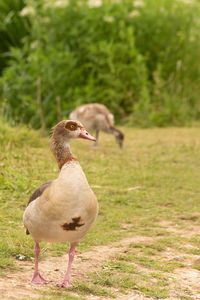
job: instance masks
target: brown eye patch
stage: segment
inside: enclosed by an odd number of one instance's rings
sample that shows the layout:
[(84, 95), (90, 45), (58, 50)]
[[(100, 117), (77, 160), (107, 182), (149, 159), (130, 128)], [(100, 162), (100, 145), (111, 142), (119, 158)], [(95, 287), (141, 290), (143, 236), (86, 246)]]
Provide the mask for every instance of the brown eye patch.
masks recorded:
[(72, 121), (68, 122), (67, 121), (67, 125), (66, 123), (65, 128), (72, 131), (77, 130), (78, 126), (77, 123), (76, 123)]

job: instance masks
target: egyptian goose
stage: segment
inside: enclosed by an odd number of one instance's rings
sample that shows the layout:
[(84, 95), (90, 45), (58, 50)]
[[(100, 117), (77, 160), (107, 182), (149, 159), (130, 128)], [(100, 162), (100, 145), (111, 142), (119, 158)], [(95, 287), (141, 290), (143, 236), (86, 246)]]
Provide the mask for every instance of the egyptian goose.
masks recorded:
[(99, 131), (101, 130), (107, 133), (113, 134), (115, 138), (121, 149), (123, 146), (124, 134), (119, 130), (113, 126), (114, 124), (114, 117), (104, 105), (96, 103), (90, 103), (92, 104), (88, 104), (77, 107), (74, 111), (72, 111), (70, 115), (70, 119), (76, 119), (80, 121), (87, 129), (88, 130), (96, 130), (96, 146), (97, 144), (98, 137), (99, 135)]
[(98, 210), (98, 205), (97, 200), (87, 181), (84, 173), (77, 159), (71, 153), (69, 144), (72, 138), (82, 138), (94, 141), (96, 140), (88, 133), (80, 122), (76, 121), (65, 120), (60, 122), (54, 127), (50, 142), (52, 151), (60, 169), (60, 173), (57, 179), (42, 184), (33, 194), (30, 198), (29, 203), (24, 213), (23, 222), (27, 231), (27, 234), (31, 234), (35, 242), (35, 268), (31, 283), (49, 283), (40, 274), (38, 268), (38, 259), (40, 250), (39, 245), (40, 241), (55, 242), (70, 242), (69, 258), (67, 271), (63, 281), (59, 286), (67, 288), (71, 286), (69, 278), (71, 266), (74, 257), (76, 244), (86, 235), (96, 218)]

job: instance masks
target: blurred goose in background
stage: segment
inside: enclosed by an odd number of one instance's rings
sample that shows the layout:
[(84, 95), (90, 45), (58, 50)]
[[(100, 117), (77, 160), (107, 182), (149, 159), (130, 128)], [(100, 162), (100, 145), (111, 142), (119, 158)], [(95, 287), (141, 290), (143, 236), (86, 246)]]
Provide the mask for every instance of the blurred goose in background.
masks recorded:
[(92, 103), (90, 104), (83, 105), (79, 107), (78, 107), (73, 111), (72, 111), (70, 115), (70, 119), (76, 119), (80, 121), (89, 131), (94, 130), (96, 130), (96, 146), (98, 139), (99, 135), (99, 131), (103, 131), (110, 134), (114, 135), (115, 138), (121, 149), (123, 146), (124, 134), (118, 129), (114, 127), (114, 117), (104, 105), (96, 103)]
[(69, 253), (69, 258), (67, 271), (63, 281), (59, 286), (70, 287), (70, 271), (75, 252), (75, 248), (77, 244), (85, 235), (89, 230), (96, 218), (98, 210), (98, 205), (97, 200), (87, 181), (84, 173), (77, 159), (71, 153), (69, 144), (72, 138), (82, 138), (94, 141), (96, 140), (88, 133), (80, 122), (76, 121), (65, 120), (58, 123), (53, 129), (53, 133), (51, 139), (51, 149), (61, 170), (57, 179), (42, 184), (33, 194), (30, 198), (29, 203), (24, 213), (23, 221), (27, 231), (27, 234), (31, 234), (35, 242), (35, 268), (31, 283), (48, 283), (49, 281), (43, 278), (40, 274), (38, 268), (38, 260), (40, 249), (39, 244), (41, 241), (54, 242), (70, 242), (71, 245)]

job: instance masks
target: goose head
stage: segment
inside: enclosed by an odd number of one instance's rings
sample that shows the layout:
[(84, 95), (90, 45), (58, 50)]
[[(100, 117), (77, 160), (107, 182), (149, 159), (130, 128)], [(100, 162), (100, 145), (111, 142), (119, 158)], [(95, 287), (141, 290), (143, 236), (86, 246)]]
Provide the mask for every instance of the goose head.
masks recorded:
[(121, 149), (123, 148), (124, 136), (124, 135), (119, 129), (112, 127), (112, 131), (114, 136), (115, 136), (116, 141)]
[(64, 164), (71, 161), (72, 160), (77, 160), (72, 154), (70, 150), (70, 145), (69, 145), (71, 140), (77, 138), (84, 138), (93, 141), (97, 140), (92, 136), (90, 135), (79, 121), (69, 120), (63, 120), (53, 127), (53, 130), (50, 143), (51, 150), (53, 153), (55, 157), (59, 167), (61, 169)]
[(93, 136), (88, 133), (84, 127), (79, 121), (73, 120), (64, 120), (60, 122), (55, 126), (53, 127), (53, 131), (52, 138), (55, 138), (55, 136), (57, 140), (59, 139), (63, 141), (68, 142), (72, 139), (76, 138), (80, 138), (87, 139), (92, 141), (96, 141), (96, 140)]
[(117, 143), (118, 143), (120, 148), (123, 148), (124, 134), (120, 131), (117, 132), (119, 133), (115, 136)]

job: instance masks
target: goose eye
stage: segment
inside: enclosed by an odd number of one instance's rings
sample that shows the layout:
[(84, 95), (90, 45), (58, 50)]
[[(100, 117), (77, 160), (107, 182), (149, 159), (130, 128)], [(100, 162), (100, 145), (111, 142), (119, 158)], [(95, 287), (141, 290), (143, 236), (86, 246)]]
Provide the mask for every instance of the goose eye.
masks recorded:
[(66, 122), (65, 128), (69, 130), (74, 131), (77, 129), (77, 124), (76, 123), (68, 122), (67, 124)]

